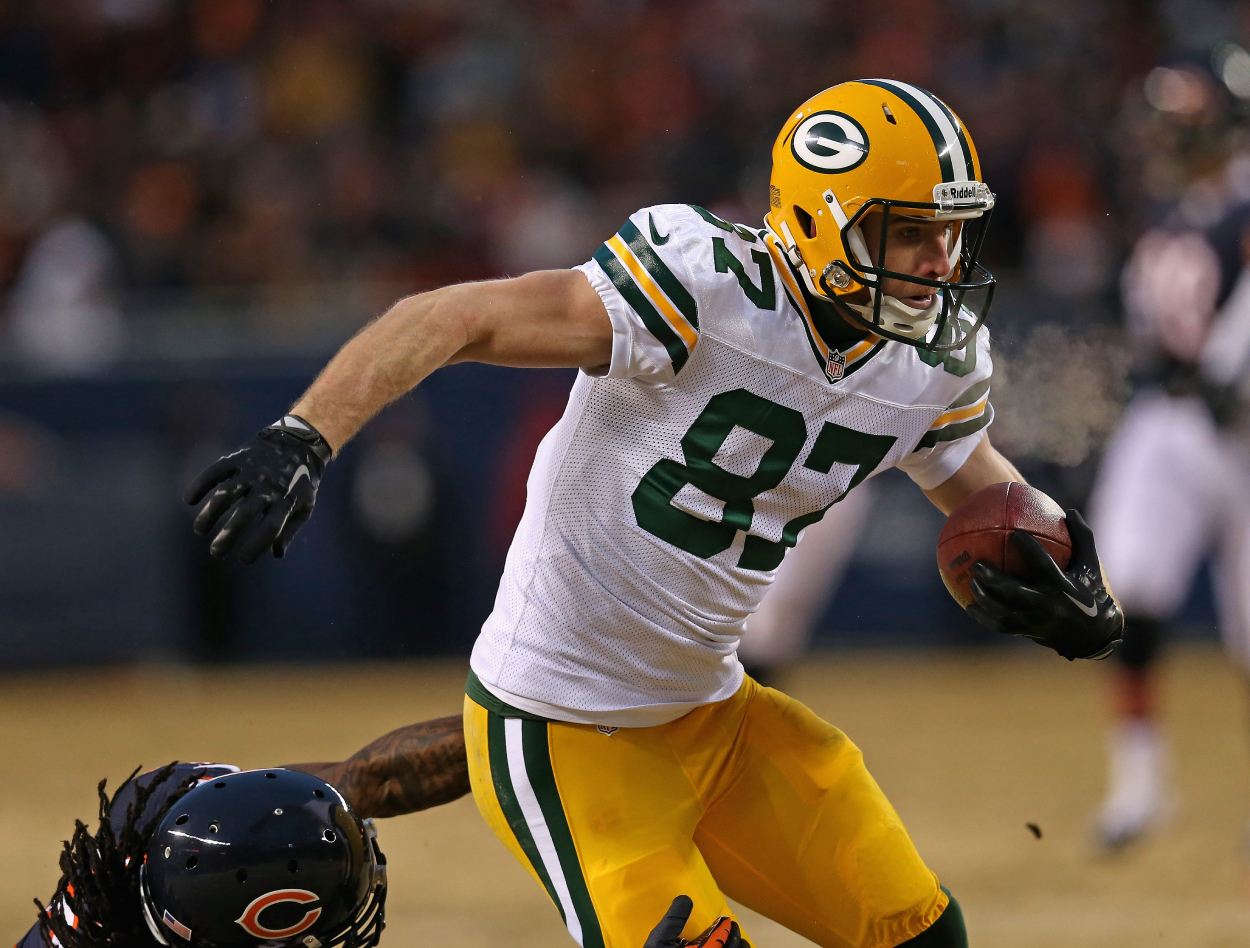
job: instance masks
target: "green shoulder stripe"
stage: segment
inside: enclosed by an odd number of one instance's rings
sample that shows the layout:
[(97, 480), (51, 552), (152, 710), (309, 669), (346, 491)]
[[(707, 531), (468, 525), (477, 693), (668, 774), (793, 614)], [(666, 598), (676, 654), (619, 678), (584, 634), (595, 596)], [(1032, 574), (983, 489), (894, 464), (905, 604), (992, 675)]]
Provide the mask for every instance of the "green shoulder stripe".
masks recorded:
[(947, 410), (952, 410), (972, 405), (982, 398), (990, 389), (992, 380), (992, 376), (972, 386), (966, 391), (949, 406)]
[(979, 416), (964, 422), (948, 425), (940, 429), (928, 432), (922, 437), (914, 450), (919, 450), (933, 447), (940, 442), (954, 441), (970, 435), (987, 426), (992, 422), (994, 415), (992, 405), (987, 404), (984, 412)]
[(689, 353), (681, 339), (657, 311), (610, 249), (605, 243), (596, 251), (593, 258), (609, 277), (622, 296), (639, 314), (645, 326), (667, 350), (675, 373), (681, 369), (689, 358)]
[(630, 248), (651, 276), (675, 305), (689, 324), (698, 329), (698, 312), (696, 302), (684, 286), (660, 258), (643, 235), (631, 221), (627, 220), (619, 231), (619, 235)]

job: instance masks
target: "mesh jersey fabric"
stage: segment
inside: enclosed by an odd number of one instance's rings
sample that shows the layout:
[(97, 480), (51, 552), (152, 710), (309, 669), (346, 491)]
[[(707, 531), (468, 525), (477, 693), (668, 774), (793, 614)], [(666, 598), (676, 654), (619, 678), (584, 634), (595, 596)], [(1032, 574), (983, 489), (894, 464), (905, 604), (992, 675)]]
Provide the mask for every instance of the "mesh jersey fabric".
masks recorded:
[(653, 726), (732, 695), (743, 681), (735, 650), (747, 618), (758, 606), (783, 555), (804, 527), (868, 475), (898, 465), (924, 488), (940, 484), (964, 463), (993, 417), (987, 397), (992, 370), (987, 331), (980, 330), (973, 351), (931, 356), (908, 345), (869, 338), (847, 348), (842, 376), (832, 381), (816, 353), (803, 314), (786, 292), (782, 262), (768, 252), (761, 234), (682, 204), (640, 210), (581, 269), (604, 301), (613, 329), (612, 363), (600, 378), (579, 373), (562, 418), (541, 442), (528, 482), (525, 511), (507, 556), (495, 606), (475, 644), (470, 665), (484, 687), (511, 706), (557, 720), (618, 726)]
[[(179, 763), (173, 773), (153, 794), (148, 800), (143, 813), (139, 816), (136, 826), (141, 832), (151, 828), (152, 818), (159, 813), (172, 792), (194, 773), (203, 772), (199, 782), (212, 780), (229, 773), (239, 772), (239, 768), (229, 765), (210, 763)], [(111, 803), (109, 814), (115, 830), (120, 830), (126, 818), (128, 808), (135, 800), (137, 786), (147, 786), (157, 771), (150, 771), (137, 777), (135, 781), (117, 793)], [(42, 935), (37, 921), (16, 944), (14, 948), (49, 948)], [(73, 927), (77, 928), (77, 920), (64, 904), (59, 907)], [(52, 935), (52, 948), (59, 948), (60, 941)], [(48, 905), (48, 911), (59, 910), (56, 903)], [(158, 947), (154, 938), (151, 945)]]

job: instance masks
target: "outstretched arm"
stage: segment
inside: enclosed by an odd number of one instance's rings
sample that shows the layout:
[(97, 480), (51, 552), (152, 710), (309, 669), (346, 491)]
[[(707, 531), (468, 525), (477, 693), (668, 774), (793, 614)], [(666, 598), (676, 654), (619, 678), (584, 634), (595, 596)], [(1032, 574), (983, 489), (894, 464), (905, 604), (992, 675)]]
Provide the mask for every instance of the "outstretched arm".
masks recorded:
[(574, 270), (536, 272), (512, 279), (457, 285), (403, 299), (352, 338), (329, 363), (291, 411), (317, 428), (336, 452), (381, 408), (407, 392), (437, 368), (464, 360), (522, 367), (567, 367), (593, 369), (610, 363), (612, 331), (605, 307), (585, 276)]
[(287, 415), (262, 431), (239, 450), (213, 463), (198, 476), (183, 496), (188, 504), (203, 504), (193, 526), (197, 533), (211, 534), (210, 553), (221, 558), (235, 551), (241, 562), (249, 565), (269, 550), (281, 558), (300, 527), (310, 517), (326, 462), (377, 412), (441, 366), (465, 360), (523, 367), (575, 367), (593, 370), (610, 364), (613, 332), (605, 306), (583, 272), (566, 270), (534, 272), (517, 278), (453, 286), (407, 298), (360, 331), (337, 354)]
[(285, 768), (312, 774), (335, 786), (362, 817), (391, 817), (426, 809), (456, 800), (470, 791), (462, 718), (456, 715), (401, 727), (377, 739), (343, 762), (287, 764)]

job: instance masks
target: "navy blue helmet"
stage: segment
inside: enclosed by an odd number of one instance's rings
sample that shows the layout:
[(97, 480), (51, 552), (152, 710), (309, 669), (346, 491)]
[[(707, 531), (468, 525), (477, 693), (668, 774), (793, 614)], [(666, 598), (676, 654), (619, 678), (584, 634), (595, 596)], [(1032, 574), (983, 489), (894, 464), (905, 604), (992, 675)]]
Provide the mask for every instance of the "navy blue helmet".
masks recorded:
[(275, 769), (229, 774), (189, 790), (168, 812), (151, 836), (139, 880), (146, 921), (158, 943), (177, 948), (374, 948), (383, 930), (386, 887), (385, 858), (378, 846), (372, 820), (360, 820), (336, 789), (317, 777), (294, 771)]

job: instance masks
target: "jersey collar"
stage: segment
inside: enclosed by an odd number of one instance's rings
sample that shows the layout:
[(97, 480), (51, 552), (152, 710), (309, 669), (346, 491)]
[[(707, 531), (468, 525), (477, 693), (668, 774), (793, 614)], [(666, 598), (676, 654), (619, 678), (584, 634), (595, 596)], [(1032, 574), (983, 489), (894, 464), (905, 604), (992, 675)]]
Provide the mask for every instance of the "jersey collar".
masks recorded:
[(763, 233), (766, 246), (774, 262), (791, 303), (800, 316), (811, 351), (827, 380), (832, 383), (839, 381), (863, 366), (884, 347), (889, 341), (870, 332), (858, 329), (846, 323), (830, 304), (812, 297), (791, 267), (776, 236), (765, 229)]

